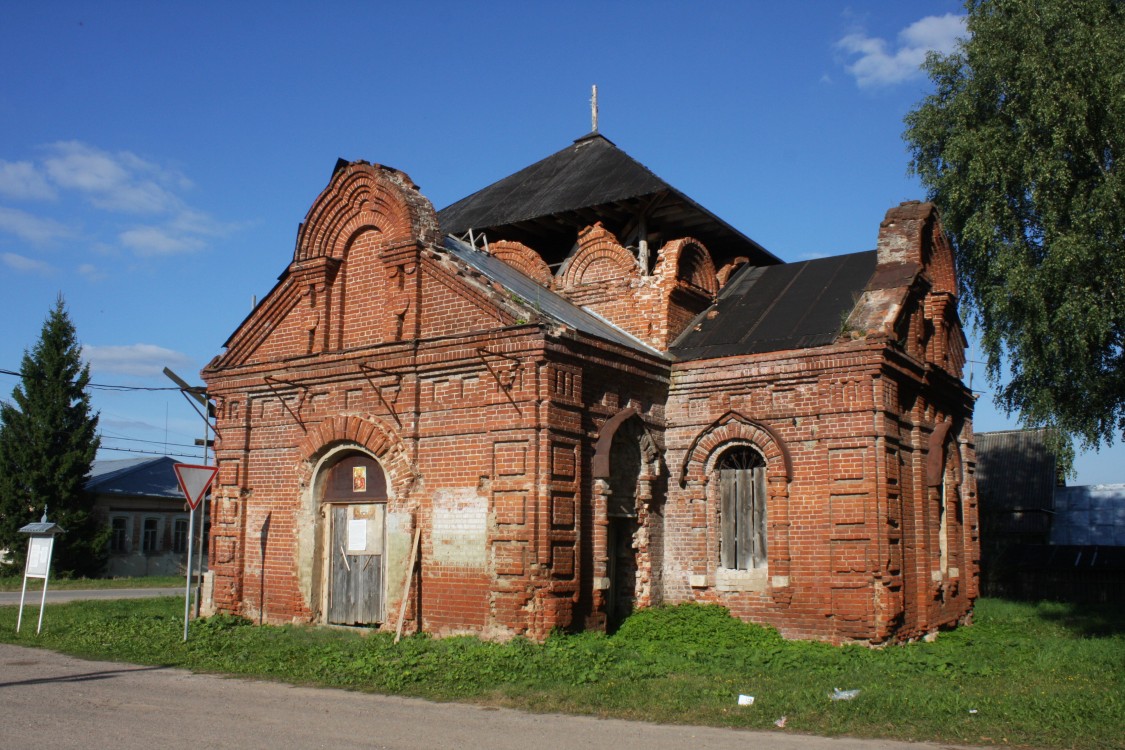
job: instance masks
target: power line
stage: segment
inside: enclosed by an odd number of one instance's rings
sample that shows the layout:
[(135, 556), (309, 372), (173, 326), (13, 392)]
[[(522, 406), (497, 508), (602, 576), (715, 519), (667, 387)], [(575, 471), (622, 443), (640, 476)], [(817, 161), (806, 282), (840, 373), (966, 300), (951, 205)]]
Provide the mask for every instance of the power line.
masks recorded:
[(191, 444), (186, 444), (170, 443), (165, 441), (140, 439), (136, 438), (131, 438), (120, 436), (108, 435), (102, 432), (98, 438), (110, 440), (118, 440), (168, 446), (193, 448), (198, 446)]
[[(180, 391), (183, 389), (173, 386), (157, 387), (132, 386), (113, 384), (104, 384), (89, 382), (86, 387), (100, 390), (113, 391)], [(0, 374), (9, 375), (22, 378), (22, 373), (6, 369), (0, 369)]]
[(159, 451), (149, 451), (136, 449), (116, 448), (101, 446), (98, 451), (107, 451), (122, 452), (136, 454), (155, 455), (197, 459), (199, 458), (198, 454), (184, 453), (170, 453)]

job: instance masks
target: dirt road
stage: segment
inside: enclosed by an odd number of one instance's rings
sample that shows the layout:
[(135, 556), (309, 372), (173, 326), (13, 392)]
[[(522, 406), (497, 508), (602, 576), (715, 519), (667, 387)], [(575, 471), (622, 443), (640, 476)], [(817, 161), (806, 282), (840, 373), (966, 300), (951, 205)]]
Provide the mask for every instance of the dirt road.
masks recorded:
[(799, 736), (785, 731), (757, 732), (659, 725), (556, 715), (537, 715), (460, 705), (193, 674), (182, 670), (85, 661), (43, 650), (0, 644), (0, 746), (13, 749), (112, 748), (119, 750), (233, 748), (384, 748), (396, 750), (439, 750), (467, 748), (498, 750), (650, 750), (775, 748), (779, 750), (916, 750), (940, 746)]

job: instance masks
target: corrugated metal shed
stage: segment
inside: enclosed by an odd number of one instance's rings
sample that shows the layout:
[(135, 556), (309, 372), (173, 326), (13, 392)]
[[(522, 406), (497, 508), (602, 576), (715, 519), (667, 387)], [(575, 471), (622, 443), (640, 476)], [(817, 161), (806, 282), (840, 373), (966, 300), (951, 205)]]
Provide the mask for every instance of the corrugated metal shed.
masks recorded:
[(87, 490), (99, 495), (111, 495), (164, 498), (179, 500), (184, 499), (176, 478), (173, 466), (178, 461), (166, 456), (159, 457), (95, 461), (91, 472), (91, 476), (86, 485)]
[(471, 229), (494, 239), (518, 240), (534, 248), (551, 264), (562, 260), (574, 244), (579, 230), (599, 220), (623, 242), (628, 242), (627, 229), (636, 227), (639, 216), (644, 216), (647, 234), (660, 236), (664, 241), (691, 236), (703, 242), (718, 261), (744, 255), (754, 265), (768, 265), (780, 262), (775, 256), (651, 172), (602, 135), (594, 132), (576, 140), (573, 144), (437, 212), (442, 232), (462, 236)]
[(876, 251), (868, 251), (798, 263), (761, 267), (745, 267), (725, 286), (715, 304), (695, 319), (673, 344), (670, 351), (678, 360), (692, 360), (815, 347), (830, 344), (840, 335), (845, 320), (855, 306), (876, 267)]
[(1125, 484), (1101, 484), (1057, 488), (1054, 495), (1055, 513), (1051, 530), (1051, 544), (1100, 545), (1125, 547)]
[(575, 305), (560, 295), (542, 286), (511, 266), (453, 237), (446, 236), (444, 243), (445, 249), (453, 256), (481, 273), (485, 278), (498, 283), (525, 303), (533, 310), (575, 330), (633, 349), (666, 359), (665, 355), (600, 317)]
[(1054, 508), (1053, 497), (1059, 483), (1055, 455), (1046, 447), (1046, 430), (1012, 430), (976, 433), (974, 437), (977, 461), (976, 476), (982, 511), (993, 512), (1004, 510), (1029, 510), (1050, 511)]

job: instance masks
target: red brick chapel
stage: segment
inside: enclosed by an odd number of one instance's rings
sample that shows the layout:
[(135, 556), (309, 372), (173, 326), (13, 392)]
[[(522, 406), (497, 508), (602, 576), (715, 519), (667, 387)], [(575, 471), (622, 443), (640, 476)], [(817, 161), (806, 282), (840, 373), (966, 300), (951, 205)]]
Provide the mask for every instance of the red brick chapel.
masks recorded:
[(965, 351), (952, 255), (933, 205), (913, 201), (891, 208), (874, 232), (875, 250), (787, 264), (658, 177), (597, 132), (437, 213), (405, 173), (373, 163), (340, 161), (298, 230), (295, 254), (275, 284), (202, 373), (219, 415), (207, 607), (266, 621), (326, 623), (444, 634), (543, 638), (553, 629), (614, 629), (636, 607), (685, 602), (720, 603), (739, 618), (774, 626), (787, 637), (877, 643), (918, 637), (968, 619), (978, 588), (978, 530), (970, 393), (961, 380)]

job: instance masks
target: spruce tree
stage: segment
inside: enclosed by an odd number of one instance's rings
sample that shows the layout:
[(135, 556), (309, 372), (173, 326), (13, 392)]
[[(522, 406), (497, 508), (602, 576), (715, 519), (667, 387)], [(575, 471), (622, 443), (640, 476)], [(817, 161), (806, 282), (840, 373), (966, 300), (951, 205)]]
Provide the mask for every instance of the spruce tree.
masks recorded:
[(17, 529), (40, 518), (46, 505), (50, 520), (59, 524), (65, 531), (56, 541), (53, 557), (54, 576), (97, 576), (105, 568), (108, 531), (93, 513), (94, 497), (84, 489), (100, 442), (97, 433), (98, 415), (92, 412), (88, 393), (89, 365), (83, 364), (76, 332), (60, 295), (44, 324), (37, 344), (21, 358), (20, 381), (12, 392), (11, 401), (0, 403), (0, 549), (8, 548), (10, 555), (4, 573), (22, 573), (28, 538)]

